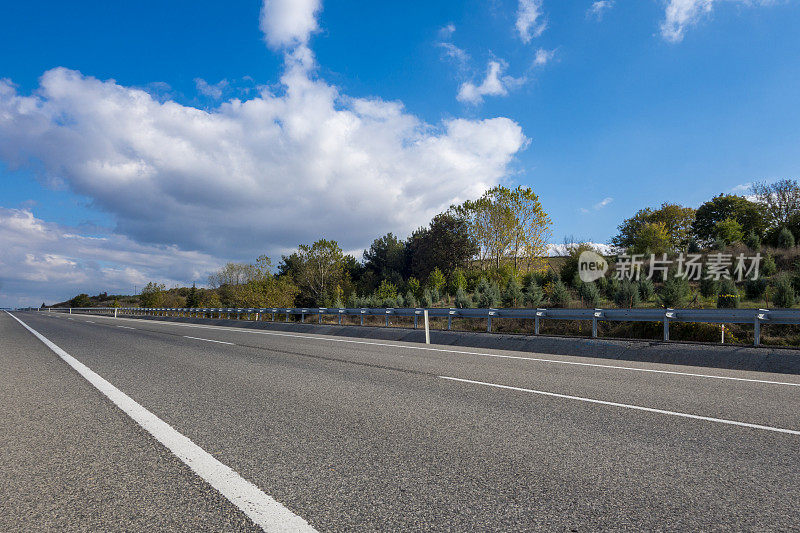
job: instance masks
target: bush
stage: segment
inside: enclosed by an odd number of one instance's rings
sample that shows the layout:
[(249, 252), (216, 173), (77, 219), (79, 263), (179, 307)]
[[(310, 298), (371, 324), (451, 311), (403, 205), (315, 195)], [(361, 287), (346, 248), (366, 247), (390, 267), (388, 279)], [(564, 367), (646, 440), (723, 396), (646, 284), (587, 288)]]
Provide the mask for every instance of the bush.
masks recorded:
[(749, 279), (745, 281), (744, 290), (745, 288), (745, 294), (748, 299), (755, 300), (759, 300), (763, 299), (768, 284), (765, 278), (760, 277), (756, 279)]
[(795, 239), (792, 233), (789, 229), (784, 227), (780, 231), (778, 235), (777, 242), (779, 248), (785, 248), (783, 249), (793, 248), (795, 245)]
[(719, 291), (717, 297), (717, 308), (737, 308), (739, 304), (739, 295), (735, 284), (732, 280), (724, 279), (719, 285)]
[(442, 297), (439, 290), (436, 288), (430, 291), (430, 292), (433, 304), (437, 304), (441, 301)]
[(690, 294), (690, 287), (688, 282), (685, 278), (673, 277), (669, 277), (662, 286), (658, 294), (659, 300), (662, 306), (673, 308), (682, 307), (686, 302)]
[(595, 283), (591, 282), (587, 283), (581, 283), (578, 292), (585, 305), (590, 308), (594, 308), (598, 306), (600, 299), (600, 293)]
[(553, 307), (568, 307), (572, 300), (571, 294), (565, 284), (560, 280), (553, 283), (550, 297), (551, 303)]
[(500, 306), (502, 301), (499, 288), (495, 282), (491, 282), (485, 290), (479, 294), (476, 295), (478, 306), (482, 308), (495, 308)]
[(416, 308), (419, 304), (417, 299), (413, 292), (410, 290), (406, 292), (405, 302), (406, 300), (406, 305), (411, 308)]
[(707, 278), (704, 272), (699, 284), (699, 288), (700, 292), (703, 297), (709, 298), (718, 294), (718, 282), (712, 278)]
[(631, 308), (636, 307), (639, 303), (640, 299), (639, 297), (638, 284), (630, 279), (623, 279), (619, 285), (613, 299), (617, 306), (623, 308)]
[(646, 302), (650, 301), (653, 297), (655, 293), (655, 288), (652, 280), (648, 279), (643, 279), (638, 282), (638, 287), (639, 295), (642, 301)]
[(432, 297), (431, 292), (427, 287), (426, 289), (424, 289), (422, 297), (421, 302), (422, 307), (427, 308), (429, 308), (433, 306), (433, 301)]
[(614, 300), (619, 289), (620, 285), (620, 281), (617, 277), (613, 277), (607, 280), (605, 294), (608, 299)]
[(395, 300), (394, 305), (393, 307), (400, 308), (404, 308), (405, 306), (405, 300), (402, 295), (398, 294)]
[(512, 276), (509, 281), (503, 296), (503, 304), (507, 307), (517, 307), (522, 305), (524, 297), (521, 286), (515, 277)]
[(775, 274), (777, 270), (777, 266), (773, 257), (770, 253), (767, 253), (763, 260), (761, 267), (761, 273), (765, 276), (769, 277)]
[(526, 288), (525, 293), (525, 304), (530, 306), (535, 307), (539, 306), (544, 298), (544, 295), (540, 285), (534, 280), (536, 279), (531, 279)]
[(761, 248), (761, 240), (759, 236), (754, 232), (750, 231), (744, 240), (745, 245), (751, 250), (755, 251), (759, 251)]
[(788, 308), (793, 307), (796, 301), (796, 295), (789, 276), (784, 274), (778, 277), (775, 281), (775, 290), (773, 298), (773, 303), (776, 307), (783, 308)]
[(471, 308), (473, 304), (472, 299), (465, 291), (463, 288), (457, 288), (455, 296), (455, 306), (462, 309)]

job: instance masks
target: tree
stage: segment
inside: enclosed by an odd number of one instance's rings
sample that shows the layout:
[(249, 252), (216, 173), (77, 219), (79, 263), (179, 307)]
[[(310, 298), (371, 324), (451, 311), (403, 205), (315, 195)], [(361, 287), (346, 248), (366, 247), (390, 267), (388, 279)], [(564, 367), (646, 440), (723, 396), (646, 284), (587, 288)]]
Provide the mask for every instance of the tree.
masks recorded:
[(139, 297), (142, 307), (154, 308), (163, 306), (165, 296), (164, 292), (166, 289), (166, 285), (150, 282), (141, 290)]
[(451, 210), (435, 216), (431, 221), (428, 227), (420, 228), (413, 233), (408, 239), (405, 246), (410, 274), (420, 279), (425, 279), (435, 267), (446, 273), (452, 272), (457, 268), (466, 266), (471, 258), (478, 254), (478, 246), (469, 232), (467, 220)]
[[(644, 208), (618, 226), (619, 234), (612, 239), (612, 244), (620, 248), (637, 248), (645, 251), (648, 240), (652, 244), (659, 244), (663, 251), (672, 251), (688, 247), (692, 232), (692, 226), (695, 216), (695, 210), (675, 204), (665, 203), (658, 209)], [(650, 249), (650, 253), (659, 253), (658, 250)], [(641, 232), (648, 232), (644, 237)], [(667, 244), (662, 246), (662, 241)], [(653, 240), (657, 235), (658, 239)]]
[(778, 247), (787, 249), (795, 247), (795, 240), (793, 235), (791, 231), (785, 227), (780, 230), (777, 240)]
[(375, 239), (369, 249), (365, 250), (363, 254), (365, 270), (373, 274), (375, 280), (381, 279), (402, 280), (406, 271), (406, 245), (390, 232), (382, 237)]
[(444, 286), (446, 282), (446, 278), (440, 269), (437, 266), (430, 274), (428, 278), (428, 287), (433, 291), (441, 292), (441, 290)]
[(226, 285), (233, 286), (246, 283), (252, 279), (255, 274), (255, 270), (253, 265), (244, 263), (235, 263), (229, 262), (221, 269), (209, 275), (208, 280), (210, 288), (219, 288)]
[(639, 230), (631, 246), (633, 253), (644, 254), (660, 254), (673, 250), (673, 244), (666, 227), (663, 222), (651, 222), (643, 225)]
[(720, 221), (715, 224), (715, 238), (728, 244), (732, 244), (743, 241), (744, 235), (741, 224), (736, 220), (731, 218), (727, 218)]
[(72, 298), (69, 302), (69, 307), (75, 308), (92, 307), (92, 301), (87, 294), (83, 293)]
[(465, 290), (467, 286), (467, 282), (464, 270), (460, 268), (456, 268), (449, 276), (448, 285), (448, 289), (451, 294), (455, 295), (459, 289)]
[(197, 292), (196, 284), (193, 284), (186, 298), (186, 306), (189, 308), (195, 308), (199, 306), (199, 298)]
[(518, 307), (523, 303), (524, 295), (521, 286), (517, 280), (516, 277), (512, 276), (507, 285), (503, 297), (503, 304), (507, 307)]
[(800, 186), (796, 180), (785, 179), (769, 184), (763, 182), (753, 184), (751, 188), (766, 216), (768, 225), (773, 227), (789, 225), (793, 215), (800, 212)]
[(518, 270), (519, 260), (524, 257), (528, 259), (528, 269), (537, 267), (538, 260), (545, 255), (547, 241), (550, 235), (551, 220), (543, 209), (538, 197), (530, 188), (520, 186), (513, 190), (500, 186), (488, 190), (480, 199), (467, 201), (457, 207), (453, 207), (454, 212), (466, 220), (469, 234), (477, 245), (482, 263), (489, 257), (493, 260), (495, 267), (499, 267), (502, 259), (510, 255), (514, 259), (514, 272)]
[(758, 204), (741, 196), (721, 194), (702, 204), (697, 210), (691, 227), (696, 239), (707, 245), (718, 237), (717, 224), (727, 219), (738, 222), (743, 233), (753, 233), (758, 236), (762, 235), (766, 229), (766, 222), (762, 210)]
[(336, 241), (321, 239), (310, 245), (300, 245), (297, 253), (299, 261), (299, 271), (296, 279), (302, 290), (318, 305), (326, 305), (326, 300), (331, 300), (335, 298), (333, 292), (337, 285), (341, 281), (343, 272), (343, 252)]

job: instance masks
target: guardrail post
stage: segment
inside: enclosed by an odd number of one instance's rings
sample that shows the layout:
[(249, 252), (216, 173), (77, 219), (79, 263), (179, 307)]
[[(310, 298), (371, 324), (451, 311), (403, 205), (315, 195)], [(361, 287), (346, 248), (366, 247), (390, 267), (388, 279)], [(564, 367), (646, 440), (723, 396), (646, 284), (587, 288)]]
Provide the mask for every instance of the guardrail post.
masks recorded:
[(272, 322), (276, 321), (275, 320), (275, 312), (273, 311), (271, 315), (272, 315), (271, 318)]
[(491, 332), (492, 318), (492, 311), (490, 310), (488, 311), (487, 324), (487, 332)]
[(389, 309), (386, 309), (385, 314), (385, 327), (388, 327), (389, 325)]
[(361, 314), (361, 326), (365, 325), (364, 324), (364, 313), (365, 313), (364, 309), (362, 309), (360, 310)]
[(429, 320), (428, 310), (426, 308), (423, 312), (424, 317), (424, 321), (425, 337), (426, 344), (430, 344)]
[(759, 309), (756, 313), (754, 321), (754, 345), (756, 346), (760, 345), (761, 323), (762, 320), (767, 320), (767, 315), (770, 310), (764, 309)]
[(343, 313), (341, 309), (339, 311), (339, 319), (338, 321), (339, 325), (342, 325), (343, 315)]
[(117, 318), (118, 314), (118, 310), (116, 307), (114, 310), (114, 318)]
[(284, 321), (289, 322), (289, 311), (291, 310), (287, 309), (286, 312), (286, 320)]
[(663, 327), (664, 325), (663, 341), (669, 341), (669, 319), (674, 317), (674, 309), (670, 308), (666, 308), (664, 316), (664, 322)]
[(597, 338), (598, 334), (598, 317), (602, 316), (602, 311), (599, 309), (595, 309), (593, 314), (592, 325), (592, 336), (593, 338)]
[(322, 318), (322, 311), (320, 308), (319, 312), (318, 323), (321, 324)]
[(72, 308), (69, 308), (69, 314), (72, 314)]
[(260, 312), (256, 312), (255, 317), (255, 321), (259, 321)]
[(305, 313), (303, 312), (301, 312), (301, 323), (305, 323)]
[(450, 330), (451, 330), (452, 320), (452, 310), (449, 310), (448, 315), (448, 320), (447, 329)]
[(414, 329), (417, 329), (418, 327), (418, 315), (416, 310), (415, 309), (414, 316)]

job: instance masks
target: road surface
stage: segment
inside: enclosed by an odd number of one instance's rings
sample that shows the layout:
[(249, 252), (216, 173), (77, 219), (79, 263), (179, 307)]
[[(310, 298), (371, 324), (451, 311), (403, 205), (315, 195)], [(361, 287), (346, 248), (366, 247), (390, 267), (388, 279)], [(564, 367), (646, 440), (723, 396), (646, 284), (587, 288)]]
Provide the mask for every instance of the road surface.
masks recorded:
[(330, 531), (467, 530), (789, 530), (798, 528), (800, 516), (800, 376), (414, 344), (129, 319), (46, 313), (0, 313), (0, 509), (0, 530), (178, 530), (257, 531), (261, 529)]

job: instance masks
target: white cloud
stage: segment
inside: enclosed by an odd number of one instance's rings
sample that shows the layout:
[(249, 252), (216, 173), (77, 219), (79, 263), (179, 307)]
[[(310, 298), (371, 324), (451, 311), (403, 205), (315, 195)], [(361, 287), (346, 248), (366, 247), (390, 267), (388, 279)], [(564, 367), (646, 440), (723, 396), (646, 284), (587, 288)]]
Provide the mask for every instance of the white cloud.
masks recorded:
[(504, 96), (508, 94), (509, 90), (523, 84), (525, 79), (502, 75), (506, 65), (498, 61), (489, 61), (487, 68), (486, 76), (480, 85), (477, 85), (472, 82), (465, 82), (460, 86), (457, 98), (459, 101), (476, 105), (482, 102), (484, 96)]
[(265, 35), (265, 39), (270, 46), (277, 49), (307, 44), (311, 34), (319, 29), (317, 21), (317, 14), (321, 8), (321, 0), (264, 0), (261, 15), (260, 26)]
[(216, 100), (222, 99), (223, 91), (228, 85), (228, 81), (223, 79), (216, 84), (210, 84), (201, 78), (196, 78), (194, 79), (198, 92)]
[(613, 202), (613, 198), (611, 197), (606, 197), (599, 202), (594, 205), (593, 207), (596, 211), (597, 210), (601, 209), (607, 206)]
[(614, 6), (614, 0), (595, 0), (587, 10), (587, 17), (593, 18), (597, 20), (602, 20), (604, 14)]
[(8, 209), (0, 207), (0, 242), (3, 246), (3, 252), (0, 256), (0, 306), (38, 305), (43, 301), (55, 303), (81, 292), (98, 293), (103, 291), (131, 294), (134, 285), (142, 286), (149, 281), (165, 282), (170, 286), (198, 281), (203, 284), (208, 273), (218, 267), (220, 262), (206, 254), (182, 251), (173, 246), (150, 246), (137, 243), (123, 236), (113, 233), (100, 236), (86, 235), (78, 229), (45, 222), (37, 218), (28, 210)]
[(555, 50), (547, 50), (540, 48), (536, 52), (533, 64), (536, 66), (543, 66), (547, 64), (551, 60), (552, 60), (555, 54)]
[[(97, 79), (60, 67), (43, 73), (38, 90), (22, 95), (9, 80), (0, 80), (0, 159), (10, 169), (34, 170), (46, 183), (59, 183), (89, 199), (91, 207), (110, 213), (116, 223), (113, 237), (120, 265), (133, 264), (133, 271), (112, 268), (108, 276), (86, 275), (82, 260), (99, 252), (85, 247), (71, 254), (56, 246), (3, 257), (5, 272), (26, 271), (28, 262), (37, 266), (31, 271), (53, 271), (43, 278), (59, 283), (53, 272), (60, 271), (73, 283), (138, 279), (191, 280), (185, 270), (211, 264), (215, 258), (250, 260), (264, 252), (274, 258), (321, 237), (338, 240), (345, 250), (362, 249), (374, 238), (389, 231), (402, 235), (428, 222), (432, 216), (456, 202), (475, 197), (508, 176), (515, 155), (528, 144), (519, 124), (505, 117), (480, 120), (448, 119), (433, 125), (407, 112), (400, 102), (350, 97), (312, 74), (315, 58), (305, 42), (316, 26), (285, 5), (269, 1), (264, 6), (268, 42), (285, 47), (286, 66), (279, 85), (246, 99), (229, 99), (206, 111), (154, 96), (144, 90)], [(502, 90), (515, 79), (500, 76), (497, 68), (479, 90), (487, 95)], [(274, 13), (305, 20), (280, 26)], [(318, 2), (302, 1), (310, 17), (320, 8)], [(179, 262), (183, 264), (184, 274), (171, 273)], [(155, 259), (151, 269), (146, 269), (150, 252)], [(0, 240), (4, 245), (11, 237), (6, 233)], [(491, 86), (497, 78), (503, 89)], [(123, 256), (126, 249), (137, 257)]]
[[(662, 37), (668, 41), (673, 42), (679, 42), (683, 40), (687, 27), (697, 24), (702, 18), (712, 12), (714, 4), (720, 0), (668, 0), (665, 12), (665, 18), (660, 27)], [(768, 5), (774, 3), (774, 0), (728, 0), (728, 3), (737, 3), (747, 5)]]
[(346, 249), (361, 247), (382, 233), (410, 231), (453, 202), (476, 196), (508, 174), (508, 165), (526, 142), (520, 126), (506, 117), (481, 120), (450, 119), (433, 126), (406, 112), (398, 102), (348, 97), (329, 84), (311, 78), (305, 66), (308, 57), (290, 58), (280, 95), (265, 91), (248, 101), (230, 100), (209, 111), (153, 99), (148, 93), (59, 68), (46, 72), (33, 96), (19, 95), (10, 83), (0, 83), (0, 157), (13, 167), (31, 166), (42, 171), (45, 179), (59, 179), (74, 191), (91, 199), (92, 205), (116, 216), (117, 231), (141, 242), (175, 244), (186, 250), (201, 250), (224, 257), (248, 257), (265, 252), (275, 255), (322, 236), (339, 240)]
[(547, 26), (542, 10), (542, 0), (519, 0), (519, 5), (517, 13), (516, 28), (520, 37), (524, 43), (528, 43), (533, 37), (538, 37), (543, 33)]

